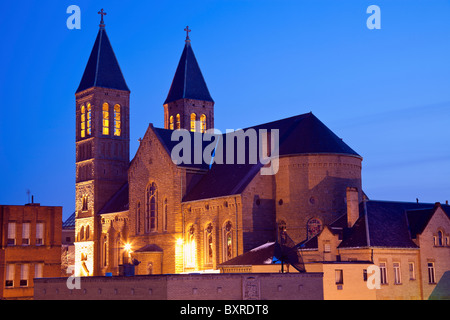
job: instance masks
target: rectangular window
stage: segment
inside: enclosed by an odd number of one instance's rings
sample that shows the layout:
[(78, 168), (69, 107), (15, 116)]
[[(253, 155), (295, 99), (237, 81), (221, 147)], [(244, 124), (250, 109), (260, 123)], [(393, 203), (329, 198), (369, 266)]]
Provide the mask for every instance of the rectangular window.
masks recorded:
[(343, 270), (335, 270), (335, 280), (336, 284), (342, 285), (343, 283)]
[(415, 271), (414, 262), (409, 262), (409, 274), (410, 280), (415, 280)]
[(435, 284), (435, 271), (434, 264), (435, 263), (432, 262), (428, 263), (428, 276), (429, 284)]
[(7, 264), (6, 267), (6, 273), (5, 286), (6, 288), (10, 288), (14, 287), (15, 268), (15, 265), (13, 264)]
[(368, 269), (363, 269), (363, 281), (366, 282), (367, 282), (368, 277), (367, 270)]
[(396, 262), (394, 264), (393, 262), (394, 274), (394, 283), (397, 284), (401, 284), (401, 276), (400, 267), (400, 263)]
[(36, 226), (36, 245), (39, 246), (44, 244), (44, 223), (37, 223)]
[(324, 246), (324, 253), (330, 253), (331, 251), (331, 247), (330, 243), (325, 243)]
[(21, 267), (21, 271), (20, 286), (22, 287), (26, 287), (28, 286), (29, 270), (29, 265), (27, 264), (22, 264)]
[(14, 222), (9, 222), (8, 225), (8, 234), (7, 245), (12, 246), (16, 245), (16, 223)]
[(44, 267), (43, 263), (37, 263), (39, 264), (35, 264), (35, 276), (33, 277), (38, 278), (43, 278), (43, 265)]
[(22, 245), (26, 246), (29, 245), (30, 245), (30, 223), (28, 222), (24, 222), (22, 226)]
[(380, 283), (383, 284), (387, 284), (387, 274), (386, 263), (384, 262), (380, 262), (379, 266), (380, 270), (380, 278), (381, 276)]

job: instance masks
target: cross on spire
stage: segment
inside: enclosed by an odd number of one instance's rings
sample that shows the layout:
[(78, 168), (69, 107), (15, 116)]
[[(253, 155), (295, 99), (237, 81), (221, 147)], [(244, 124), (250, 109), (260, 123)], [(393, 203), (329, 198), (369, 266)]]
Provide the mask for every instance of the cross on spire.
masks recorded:
[(101, 15), (100, 27), (103, 28), (105, 27), (104, 20), (104, 15), (107, 15), (106, 11), (105, 13), (103, 8), (97, 13)]
[(189, 26), (188, 26), (183, 30), (186, 31), (186, 41), (190, 41), (189, 34), (191, 31), (189, 28)]

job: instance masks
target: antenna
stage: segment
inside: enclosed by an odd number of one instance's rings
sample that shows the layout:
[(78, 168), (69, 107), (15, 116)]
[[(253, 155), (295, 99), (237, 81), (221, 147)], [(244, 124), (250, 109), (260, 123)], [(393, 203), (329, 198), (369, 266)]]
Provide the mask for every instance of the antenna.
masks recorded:
[(28, 188), (26, 192), (28, 197), (28, 202), (26, 203), (30, 203), (30, 193), (31, 193), (29, 189)]

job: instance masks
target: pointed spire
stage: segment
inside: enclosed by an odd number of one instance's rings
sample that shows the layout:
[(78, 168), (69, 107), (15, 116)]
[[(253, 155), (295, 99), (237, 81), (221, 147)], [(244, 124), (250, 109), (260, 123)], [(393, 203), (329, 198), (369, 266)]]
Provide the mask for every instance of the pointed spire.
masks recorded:
[(102, 9), (99, 13), (101, 16), (100, 28), (86, 67), (82, 79), (76, 92), (77, 93), (92, 87), (99, 87), (108, 88), (126, 91), (130, 91), (126, 83), (106, 32), (103, 17), (105, 14)]
[(185, 46), (183, 51), (170, 88), (165, 104), (181, 99), (191, 99), (214, 102), (210, 94), (191, 46), (191, 42), (189, 35), (190, 30), (188, 26), (184, 30), (186, 34)]

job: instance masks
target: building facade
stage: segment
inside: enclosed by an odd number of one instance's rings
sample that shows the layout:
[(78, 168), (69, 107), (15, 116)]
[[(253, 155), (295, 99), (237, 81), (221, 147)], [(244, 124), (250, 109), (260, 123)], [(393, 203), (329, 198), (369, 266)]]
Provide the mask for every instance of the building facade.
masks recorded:
[(33, 299), (34, 278), (53, 277), (61, 277), (61, 242), (62, 208), (42, 206), (38, 204), (30, 204), (23, 206), (0, 205), (0, 299)]

